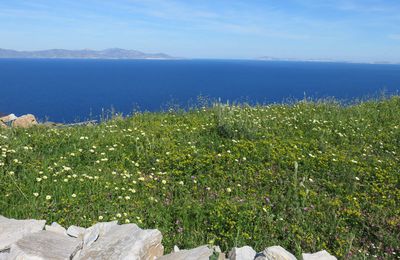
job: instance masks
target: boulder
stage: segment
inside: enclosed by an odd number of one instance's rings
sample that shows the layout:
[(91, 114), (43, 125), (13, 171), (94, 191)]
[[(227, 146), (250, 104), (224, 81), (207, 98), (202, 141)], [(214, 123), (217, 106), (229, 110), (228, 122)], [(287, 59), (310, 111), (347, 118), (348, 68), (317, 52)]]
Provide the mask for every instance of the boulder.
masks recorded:
[(46, 221), (44, 220), (20, 220), (10, 219), (0, 216), (0, 252), (10, 248), (11, 245), (20, 239), (32, 233), (38, 232), (44, 229)]
[(43, 230), (26, 236), (18, 241), (12, 245), (9, 257), (9, 259), (26, 259), (45, 260), (49, 259), (56, 260), (62, 260), (71, 259), (82, 246), (82, 241), (78, 239), (69, 237), (65, 235), (54, 232), (48, 231)]
[(7, 123), (17, 119), (17, 117), (13, 114), (9, 114), (9, 115), (1, 117), (0, 118), (0, 122)]
[(231, 250), (228, 255), (229, 260), (252, 260), (254, 259), (256, 255), (256, 252), (252, 247), (246, 246), (239, 248), (236, 247)]
[(62, 234), (67, 235), (67, 233), (66, 229), (57, 223), (55, 222), (54, 221), (51, 225), (47, 225), (45, 226), (45, 230), (54, 232)]
[(99, 236), (103, 236), (114, 227), (117, 226), (118, 221), (115, 221), (111, 222), (101, 222), (94, 225), (90, 227), (85, 230), (83, 240), (84, 238), (84, 247), (88, 247), (89, 246), (98, 239)]
[(338, 259), (334, 256), (330, 255), (327, 251), (323, 250), (316, 253), (304, 253), (302, 254), (303, 260), (335, 260)]
[(255, 260), (297, 260), (295, 256), (280, 246), (274, 246), (266, 248), (263, 252), (257, 254), (255, 258)]
[(85, 232), (85, 228), (77, 226), (71, 225), (73, 226), (71, 226), (66, 230), (68, 231), (66, 231), (69, 236), (77, 238), (79, 237), (83, 238)]
[(213, 254), (213, 250), (211, 249), (207, 246), (201, 246), (196, 248), (188, 250), (182, 250), (157, 258), (157, 260), (209, 260), (210, 256)]
[(12, 122), (12, 126), (15, 127), (28, 128), (38, 124), (37, 120), (36, 120), (35, 116), (34, 116), (30, 114), (26, 114), (28, 115), (24, 115), (20, 117), (19, 117)]
[(10, 249), (6, 249), (8, 250), (0, 251), (0, 260), (6, 260), (10, 259), (9, 257)]
[(91, 244), (89, 247), (83, 248), (78, 259), (110, 259), (133, 260), (137, 259), (150, 260), (155, 259), (163, 255), (163, 247), (161, 243), (162, 237), (161, 232), (157, 230), (146, 230), (140, 229), (136, 224), (127, 224), (123, 225), (108, 226), (109, 230), (103, 235), (98, 237), (95, 243)]

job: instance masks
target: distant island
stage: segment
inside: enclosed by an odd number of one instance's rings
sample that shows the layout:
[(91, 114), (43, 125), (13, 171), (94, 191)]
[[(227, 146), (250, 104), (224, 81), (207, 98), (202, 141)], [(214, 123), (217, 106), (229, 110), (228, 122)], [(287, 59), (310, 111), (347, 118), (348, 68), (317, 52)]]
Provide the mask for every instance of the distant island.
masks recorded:
[(5, 49), (0, 49), (0, 58), (35, 58), (39, 59), (43, 58), (50, 59), (175, 59), (175, 58), (166, 54), (162, 53), (153, 53), (151, 54), (142, 52), (135, 50), (129, 50), (117, 48), (109, 48), (111, 49), (99, 50), (100, 51), (87, 49), (79, 50), (74, 50), (56, 49), (36, 51), (20, 51)]

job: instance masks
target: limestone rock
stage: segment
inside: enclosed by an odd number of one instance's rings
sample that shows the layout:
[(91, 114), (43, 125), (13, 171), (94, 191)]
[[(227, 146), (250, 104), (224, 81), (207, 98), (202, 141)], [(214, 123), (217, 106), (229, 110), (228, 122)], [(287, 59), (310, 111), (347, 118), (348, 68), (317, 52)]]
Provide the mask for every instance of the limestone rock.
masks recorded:
[(334, 256), (330, 255), (327, 251), (323, 250), (312, 254), (310, 253), (306, 253), (302, 254), (303, 260), (334, 260), (338, 259)]
[(37, 120), (36, 119), (33, 115), (29, 114), (25, 115), (24, 115), (20, 117), (19, 117), (12, 122), (12, 126), (15, 127), (28, 128), (38, 124)]
[(236, 247), (231, 250), (228, 255), (229, 260), (252, 260), (254, 259), (256, 255), (256, 252), (252, 247), (246, 246), (239, 248)]
[(78, 239), (69, 237), (55, 232), (47, 231), (43, 230), (26, 236), (18, 241), (12, 245), (9, 257), (9, 259), (24, 259), (47, 260), (47, 259), (58, 260), (71, 259), (75, 254), (82, 246), (82, 241)]
[(0, 121), (4, 123), (7, 123), (12, 121), (18, 118), (14, 115), (16, 114), (9, 114), (9, 115), (1, 117), (0, 116)]
[(76, 238), (81, 237), (83, 237), (85, 232), (85, 228), (72, 225), (72, 226), (69, 227), (66, 232), (67, 232), (68, 235)]
[(7, 260), (9, 259), (9, 255), (10, 251), (8, 248), (7, 250), (1, 251), (0, 252), (0, 260)]
[(118, 221), (114, 221), (112, 222), (104, 222), (98, 223), (89, 228), (85, 230), (84, 235), (84, 247), (90, 246), (91, 244), (97, 240), (99, 236), (103, 236), (114, 227), (117, 226)]
[(213, 254), (213, 250), (209, 248), (206, 246), (201, 246), (196, 248), (188, 250), (182, 250), (157, 258), (157, 260), (209, 260), (209, 257)]
[(295, 256), (280, 246), (274, 246), (266, 248), (262, 253), (257, 254), (255, 260), (297, 260)]
[(56, 222), (54, 222), (50, 225), (46, 225), (45, 228), (45, 230), (54, 232), (62, 234), (67, 235), (67, 232), (65, 228), (60, 225)]
[(8, 128), (8, 126), (4, 123), (0, 121), (0, 128)]
[(157, 230), (146, 230), (140, 229), (136, 224), (126, 224), (124, 225), (116, 225), (111, 227), (104, 235), (99, 237), (96, 242), (89, 247), (85, 248), (81, 251), (79, 259), (89, 259), (93, 260), (102, 259), (109, 259), (134, 260), (138, 259), (151, 260), (163, 255), (163, 247), (161, 243), (162, 237), (161, 233)]
[(0, 251), (4, 251), (4, 250), (9, 248), (14, 243), (25, 236), (38, 231), (43, 230), (46, 222), (45, 220), (20, 220), (10, 219), (0, 216)]

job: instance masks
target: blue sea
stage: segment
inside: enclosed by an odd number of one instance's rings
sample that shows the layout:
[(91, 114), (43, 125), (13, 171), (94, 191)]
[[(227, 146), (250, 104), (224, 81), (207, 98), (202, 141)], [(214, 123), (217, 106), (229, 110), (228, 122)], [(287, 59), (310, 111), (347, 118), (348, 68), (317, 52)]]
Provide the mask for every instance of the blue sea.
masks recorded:
[(199, 96), (224, 102), (270, 103), (292, 101), (307, 97), (315, 99), (333, 97), (345, 101), (362, 98), (377, 97), (384, 91), (388, 94), (396, 94), (400, 88), (400, 65), (355, 64), (345, 63), (292, 62), (228, 60), (76, 60), (4, 59), (0, 62), (0, 112), (20, 114), (32, 113), (42, 120), (46, 119), (57, 122), (71, 122), (89, 119), (98, 119), (98, 116), (111, 108), (126, 115), (136, 111), (162, 111), (171, 106), (176, 107), (187, 108), (197, 104)]

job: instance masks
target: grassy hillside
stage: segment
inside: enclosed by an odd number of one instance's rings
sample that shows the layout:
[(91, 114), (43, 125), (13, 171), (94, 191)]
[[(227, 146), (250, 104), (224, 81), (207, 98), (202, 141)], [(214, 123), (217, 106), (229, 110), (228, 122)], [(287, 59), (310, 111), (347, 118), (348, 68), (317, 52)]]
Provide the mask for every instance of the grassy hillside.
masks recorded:
[(251, 245), (257, 250), (278, 244), (296, 253), (325, 249), (338, 256), (380, 256), (397, 258), (400, 252), (400, 97), (396, 96), (389, 99), (365, 102), (350, 106), (342, 106), (335, 102), (301, 102), (291, 105), (275, 105), (255, 107), (218, 105), (186, 112), (144, 113), (128, 118), (115, 118), (96, 126), (65, 128), (0, 129), (0, 214), (16, 218), (35, 218), (56, 221), (65, 226), (72, 224), (86, 226), (98, 221), (118, 220), (122, 223), (136, 223), (143, 228), (159, 228), (163, 233), (167, 252), (175, 245), (187, 248), (209, 243), (220, 245), (223, 250), (236, 246)]

